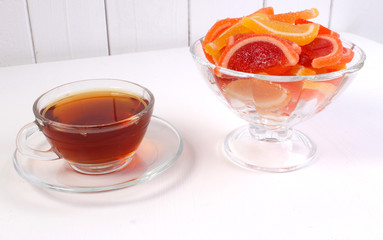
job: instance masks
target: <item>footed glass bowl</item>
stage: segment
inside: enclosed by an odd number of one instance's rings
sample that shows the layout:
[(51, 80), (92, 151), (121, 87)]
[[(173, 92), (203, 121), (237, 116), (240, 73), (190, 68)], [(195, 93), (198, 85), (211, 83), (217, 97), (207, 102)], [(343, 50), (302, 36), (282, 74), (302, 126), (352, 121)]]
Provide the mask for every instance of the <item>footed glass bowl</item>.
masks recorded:
[(362, 49), (350, 42), (342, 41), (344, 47), (351, 48), (355, 54), (353, 59), (344, 70), (323, 74), (303, 76), (281, 76), (263, 75), (240, 72), (216, 66), (207, 60), (202, 49), (202, 39), (198, 39), (189, 49), (200, 71), (210, 87), (223, 102), (230, 109), (249, 124), (232, 131), (226, 138), (224, 142), (224, 150), (229, 159), (235, 163), (247, 169), (274, 172), (283, 172), (292, 171), (304, 167), (314, 160), (317, 154), (316, 144), (303, 133), (292, 128), (297, 124), (310, 118), (324, 109), (341, 93), (352, 80), (363, 66), (366, 56)]

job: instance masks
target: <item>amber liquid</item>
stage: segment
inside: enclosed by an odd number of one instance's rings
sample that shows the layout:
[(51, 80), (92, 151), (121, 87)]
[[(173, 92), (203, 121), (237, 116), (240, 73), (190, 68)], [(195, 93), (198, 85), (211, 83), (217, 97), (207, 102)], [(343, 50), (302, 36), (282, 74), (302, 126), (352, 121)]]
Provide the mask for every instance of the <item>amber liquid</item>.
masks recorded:
[(127, 120), (131, 117), (145, 109), (149, 102), (134, 95), (122, 92), (110, 91), (95, 91), (77, 94), (57, 101), (42, 109), (41, 114), (46, 118), (55, 122), (73, 125), (72, 127), (62, 127), (56, 124), (47, 124), (41, 127), (55, 151), (67, 160), (75, 163), (88, 164), (101, 164), (126, 158), (133, 154), (140, 144), (144, 136), (153, 110), (147, 111), (141, 118), (134, 120)]

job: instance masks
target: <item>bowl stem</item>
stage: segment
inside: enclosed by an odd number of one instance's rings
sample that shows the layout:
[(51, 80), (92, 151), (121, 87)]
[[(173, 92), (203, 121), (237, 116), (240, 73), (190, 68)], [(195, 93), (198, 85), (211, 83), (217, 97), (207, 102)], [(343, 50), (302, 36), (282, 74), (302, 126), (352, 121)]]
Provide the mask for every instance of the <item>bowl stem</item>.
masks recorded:
[(254, 138), (260, 141), (271, 142), (282, 142), (287, 140), (291, 138), (292, 134), (292, 130), (293, 129), (282, 126), (283, 127), (269, 128), (270, 127), (261, 126), (257, 124), (250, 123), (249, 128), (249, 132), (253, 138)]

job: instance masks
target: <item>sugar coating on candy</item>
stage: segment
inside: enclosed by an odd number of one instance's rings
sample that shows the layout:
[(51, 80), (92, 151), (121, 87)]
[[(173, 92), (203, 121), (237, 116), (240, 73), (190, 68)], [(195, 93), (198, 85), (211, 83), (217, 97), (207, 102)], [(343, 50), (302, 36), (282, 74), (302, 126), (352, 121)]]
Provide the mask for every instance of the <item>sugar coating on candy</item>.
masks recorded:
[(268, 34), (251, 34), (253, 35), (240, 36), (238, 40), (228, 46), (222, 55), (219, 64), (224, 67), (234, 70), (252, 73), (256, 73), (269, 70), (270, 69), (281, 68), (294, 65), (298, 62), (299, 58), (298, 54), (290, 44), (281, 38)]
[(311, 8), (313, 9), (307, 9), (302, 11), (285, 13), (273, 15), (269, 16), (270, 20), (274, 20), (282, 22), (290, 23), (294, 23), (297, 19), (309, 19), (317, 17), (319, 15), (319, 11), (315, 8)]
[(304, 53), (301, 53), (299, 57), (299, 62), (297, 63), (306, 67), (311, 67), (311, 64), (312, 60), (309, 56)]
[[(319, 28), (318, 35), (321, 34), (329, 34), (335, 36), (339, 38), (340, 36), (339, 34), (321, 25), (319, 25)], [(295, 23), (297, 25), (310, 23), (314, 23), (313, 22), (303, 19), (300, 18), (296, 20)]]
[(256, 43), (246, 45), (237, 50), (230, 59), (228, 66), (230, 69), (253, 73), (259, 72), (271, 67), (282, 64), (282, 60), (287, 61), (283, 53), (279, 48), (272, 44), (267, 42), (254, 42)]
[(339, 38), (332, 35), (327, 34), (325, 35), (319, 35), (309, 44), (302, 47), (302, 53), (307, 55), (311, 60), (311, 66), (315, 68), (319, 68), (331, 66), (337, 64), (342, 60), (343, 52), (343, 48), (342, 43)]
[(316, 58), (324, 56), (330, 54), (333, 50), (334, 47), (332, 43), (326, 39), (322, 38), (316, 38), (314, 41), (307, 45), (302, 48), (303, 53), (304, 53), (311, 58)]
[(248, 33), (252, 32), (248, 29), (244, 27), (239, 23), (236, 23), (227, 29), (217, 38), (213, 41), (207, 44), (204, 48), (206, 52), (212, 55), (217, 55), (222, 48), (226, 46), (226, 42), (228, 38), (236, 34), (243, 33)]
[(262, 19), (254, 17), (244, 17), (241, 21), (242, 25), (256, 33), (267, 33), (275, 35), (294, 42), (301, 46), (305, 45), (311, 42), (318, 34), (319, 29), (319, 25), (315, 23), (304, 24), (298, 25), (266, 19)]
[(341, 63), (345, 64), (351, 62), (354, 56), (354, 52), (351, 49), (343, 47), (343, 52), (342, 56)]
[[(218, 66), (234, 70), (258, 74), (263, 73), (274, 75), (284, 75), (288, 74), (296, 76), (298, 74), (319, 74), (342, 70), (345, 68), (345, 64), (351, 62), (354, 56), (354, 52), (348, 48), (344, 48), (340, 39), (339, 34), (319, 24), (307, 20), (318, 16), (319, 12), (315, 8), (294, 12), (275, 14), (272, 7), (266, 7), (246, 16), (237, 18), (219, 20), (209, 31), (204, 40), (203, 45), (204, 51), (208, 60)], [(260, 35), (267, 35), (280, 38), (277, 42), (270, 37), (264, 41), (266, 43), (250, 43), (254, 46), (243, 46), (246, 43), (239, 41), (248, 38), (255, 34)], [(300, 66), (306, 67), (302, 71), (296, 69), (301, 69)], [(296, 64), (300, 65), (293, 68)]]
[(218, 52), (214, 54), (210, 54), (206, 52), (205, 47), (208, 44), (213, 41), (217, 38), (224, 32), (233, 25), (240, 21), (240, 18), (225, 18), (227, 19), (220, 20), (215, 23), (209, 30), (207, 34), (206, 34), (202, 43), (203, 49), (204, 52), (206, 57), (211, 63), (215, 64), (218, 60), (219, 56), (220, 56)]

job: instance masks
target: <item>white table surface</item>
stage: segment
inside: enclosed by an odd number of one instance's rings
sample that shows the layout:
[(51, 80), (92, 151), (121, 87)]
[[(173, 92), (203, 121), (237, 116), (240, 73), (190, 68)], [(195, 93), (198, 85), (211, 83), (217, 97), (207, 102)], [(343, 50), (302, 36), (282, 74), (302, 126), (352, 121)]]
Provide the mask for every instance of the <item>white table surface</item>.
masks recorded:
[[(223, 139), (232, 129), (247, 124), (229, 111), (209, 89), (197, 70), (187, 48), (129, 54), (114, 56), (0, 68), (1, 133), (0, 138), (0, 239), (322, 239), (383, 239), (383, 79), (382, 75), (383, 45), (354, 35), (342, 34), (361, 46), (367, 54), (366, 64), (355, 80), (338, 100), (312, 119), (296, 127), (306, 133), (316, 142), (319, 152), (318, 160), (308, 167), (294, 172), (279, 174), (247, 171), (233, 164), (226, 159), (221, 150)], [(64, 193), (37, 188), (20, 177), (13, 168), (12, 161), (16, 134), (23, 125), (34, 120), (32, 109), (33, 102), (42, 93), (60, 84), (82, 79), (103, 77), (125, 79), (137, 82), (151, 89), (156, 98), (154, 114), (171, 122), (182, 134), (185, 144), (183, 154), (168, 171), (149, 182), (119, 191), (91, 194)]]

